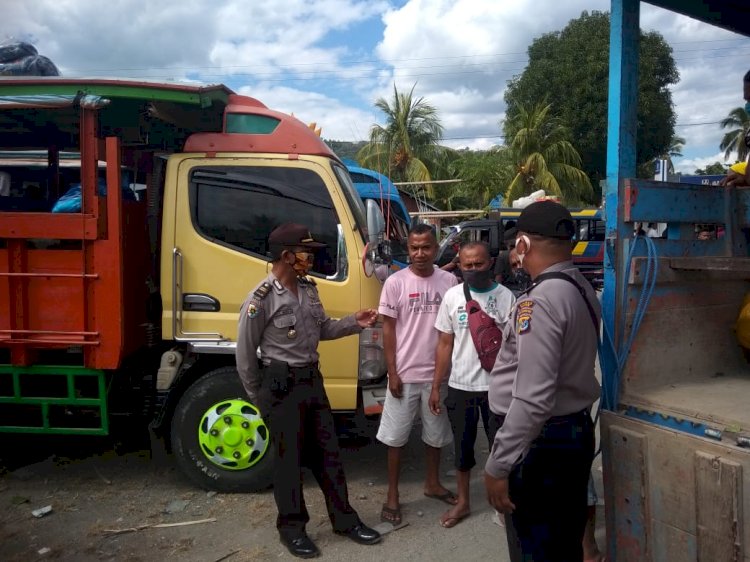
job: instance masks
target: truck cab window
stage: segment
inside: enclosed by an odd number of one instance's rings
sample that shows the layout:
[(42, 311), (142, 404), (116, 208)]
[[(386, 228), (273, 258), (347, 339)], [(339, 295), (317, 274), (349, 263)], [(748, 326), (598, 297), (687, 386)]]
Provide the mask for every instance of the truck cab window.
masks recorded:
[(325, 183), (319, 175), (309, 169), (276, 167), (205, 166), (194, 169), (190, 177), (190, 201), (193, 226), (201, 235), (214, 242), (270, 261), (267, 239), (272, 229), (285, 222), (295, 222), (308, 226), (315, 239), (327, 244), (316, 256), (312, 275), (327, 276), (336, 273), (337, 227), (339, 221)]

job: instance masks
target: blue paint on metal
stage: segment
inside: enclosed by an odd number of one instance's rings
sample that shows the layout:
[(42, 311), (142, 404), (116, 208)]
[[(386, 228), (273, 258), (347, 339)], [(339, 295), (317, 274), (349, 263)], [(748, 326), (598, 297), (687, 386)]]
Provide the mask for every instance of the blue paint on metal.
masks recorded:
[(629, 212), (629, 221), (648, 222), (682, 222), (705, 223), (722, 223), (726, 218), (724, 205), (726, 195), (723, 189), (688, 184), (663, 183), (647, 181), (631, 181), (630, 184), (634, 190), (631, 199), (630, 209), (624, 210)]
[(679, 419), (671, 415), (661, 413), (653, 411), (649, 411), (630, 406), (624, 411), (626, 416), (669, 429), (701, 437), (705, 437), (707, 427), (705, 424), (689, 420)]
[[(637, 119), (637, 85), (640, 0), (611, 0), (611, 14), (609, 72), (607, 171), (605, 198), (605, 216), (607, 247), (604, 258), (604, 288), (602, 298), (604, 341), (610, 341), (619, 349), (621, 345), (623, 334), (616, 331), (615, 322), (618, 302), (623, 302), (625, 284), (617, 284), (616, 268), (624, 272), (624, 260), (628, 250), (627, 246), (633, 230), (626, 232), (626, 227), (618, 223), (619, 200), (618, 193), (620, 183), (624, 178), (636, 176), (636, 154), (635, 147)], [(617, 375), (617, 361), (614, 348), (604, 344), (601, 356), (603, 378), (609, 381)], [(603, 404), (604, 409), (615, 409), (617, 396), (611, 398), (611, 403)], [(622, 248), (615, 248), (617, 239), (623, 240)]]

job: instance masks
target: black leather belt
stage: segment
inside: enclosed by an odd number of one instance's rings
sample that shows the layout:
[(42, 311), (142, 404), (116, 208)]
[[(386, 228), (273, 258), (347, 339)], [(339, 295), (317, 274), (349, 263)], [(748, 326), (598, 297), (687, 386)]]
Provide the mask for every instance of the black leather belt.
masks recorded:
[(319, 374), (319, 363), (315, 362), (301, 366), (289, 366), (289, 371), (293, 376), (297, 380), (311, 379)]
[(574, 413), (563, 415), (550, 417), (547, 421), (547, 423), (558, 423), (562, 422), (571, 421), (585, 417), (589, 417), (590, 413), (588, 407), (582, 410)]

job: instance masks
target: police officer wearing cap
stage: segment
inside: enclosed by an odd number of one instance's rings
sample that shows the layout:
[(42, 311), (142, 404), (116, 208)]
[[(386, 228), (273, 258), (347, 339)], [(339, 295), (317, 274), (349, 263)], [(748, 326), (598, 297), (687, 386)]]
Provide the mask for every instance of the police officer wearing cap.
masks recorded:
[(517, 224), (516, 250), (522, 266), (532, 277), (531, 287), (517, 299), (511, 322), (507, 323), (502, 347), (490, 377), (489, 398), (491, 411), (506, 416), (496, 437), (484, 471), (489, 503), (505, 515), (508, 545), (511, 561), (582, 561), (582, 542), (587, 513), (587, 486), (594, 453), (594, 430), (589, 410), (601, 393), (594, 373), (601, 311), (595, 291), (572, 263), (572, 238), (576, 227), (568, 210), (555, 202), (545, 201), (534, 203), (523, 210)]
[[(240, 378), (251, 402), (257, 405), (267, 421), (275, 444), (274, 495), (278, 510), (277, 525), (281, 541), (295, 557), (314, 558), (321, 553), (304, 531), (309, 518), (303, 495), (301, 467), (305, 466), (310, 469), (322, 490), (334, 532), (362, 544), (375, 544), (382, 538), (378, 532), (364, 525), (349, 502), (346, 481), (339, 455), (338, 443), (329, 403), (318, 366), (317, 342), (359, 333), (363, 327), (373, 326), (378, 317), (374, 309), (361, 310), (340, 320), (332, 320), (324, 311), (314, 281), (305, 277), (313, 264), (314, 251), (326, 245), (315, 241), (306, 226), (286, 222), (273, 230), (268, 239), (273, 261), (271, 273), (251, 292), (241, 308), (236, 356)], [(260, 361), (255, 352), (260, 347)]]

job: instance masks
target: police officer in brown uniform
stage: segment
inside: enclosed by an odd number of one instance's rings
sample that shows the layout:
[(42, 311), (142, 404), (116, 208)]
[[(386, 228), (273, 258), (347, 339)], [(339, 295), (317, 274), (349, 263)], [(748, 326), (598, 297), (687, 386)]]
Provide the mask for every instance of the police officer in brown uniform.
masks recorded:
[[(304, 530), (309, 517), (304, 501), (301, 468), (308, 467), (322, 489), (331, 523), (335, 532), (362, 544), (373, 544), (380, 541), (381, 534), (363, 524), (349, 502), (346, 481), (340, 460), (338, 444), (329, 403), (318, 366), (317, 342), (359, 333), (362, 328), (373, 325), (378, 317), (374, 309), (362, 310), (338, 321), (326, 316), (313, 280), (305, 278), (313, 263), (314, 251), (325, 245), (315, 241), (305, 226), (288, 222), (270, 232), (269, 243), (273, 259), (272, 273), (251, 292), (241, 308), (236, 358), (240, 377), (251, 402), (257, 405), (266, 419), (276, 447), (274, 478), (274, 494), (278, 510), (277, 525), (281, 541), (295, 557), (314, 558), (321, 553)], [(255, 352), (260, 347), (260, 362)]]
[(573, 264), (571, 252), (575, 226), (569, 211), (556, 202), (536, 202), (524, 209), (517, 223), (516, 250), (522, 266), (533, 279), (531, 287), (518, 297), (512, 318), (506, 327), (503, 344), (490, 378), (489, 397), (491, 411), (506, 416), (497, 434), (485, 468), (485, 481), (490, 504), (506, 516), (508, 545), (512, 562), (580, 562), (583, 556), (582, 543), (587, 513), (587, 485), (594, 452), (594, 430), (589, 410), (601, 393), (594, 373), (601, 311), (594, 290)]

